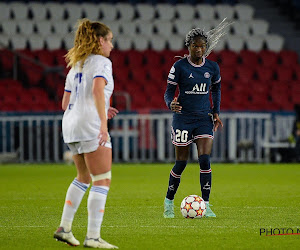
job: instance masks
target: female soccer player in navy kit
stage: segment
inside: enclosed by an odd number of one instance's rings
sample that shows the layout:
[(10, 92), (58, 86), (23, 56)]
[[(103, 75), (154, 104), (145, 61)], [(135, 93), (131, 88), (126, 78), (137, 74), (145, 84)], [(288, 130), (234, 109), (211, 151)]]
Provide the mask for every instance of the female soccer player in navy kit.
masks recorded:
[[(221, 31), (230, 24), (224, 20), (217, 28), (209, 32), (205, 32), (199, 28), (193, 29), (186, 35), (185, 44), (188, 47), (189, 55), (177, 61), (172, 67), (169, 73), (167, 83), (167, 88), (164, 96), (166, 104), (173, 113), (173, 119), (171, 131), (172, 137), (172, 142), (175, 146), (176, 162), (170, 173), (168, 189), (164, 203), (164, 211), (163, 216), (166, 218), (174, 218), (174, 197), (179, 186), (181, 175), (187, 164), (189, 153), (189, 147), (192, 142), (196, 143), (198, 154), (198, 160), (200, 167), (200, 181), (202, 196), (206, 203), (207, 208), (206, 217), (216, 217), (209, 205), (209, 198), (211, 187), (211, 177), (210, 156), (214, 137), (213, 132), (224, 125), (219, 117), (221, 93), (221, 78), (218, 64), (206, 58), (221, 37), (226, 33)], [(175, 92), (178, 85), (179, 89), (179, 96), (174, 98)], [(209, 98), (210, 92), (212, 97), (213, 106), (211, 109), (211, 104)]]

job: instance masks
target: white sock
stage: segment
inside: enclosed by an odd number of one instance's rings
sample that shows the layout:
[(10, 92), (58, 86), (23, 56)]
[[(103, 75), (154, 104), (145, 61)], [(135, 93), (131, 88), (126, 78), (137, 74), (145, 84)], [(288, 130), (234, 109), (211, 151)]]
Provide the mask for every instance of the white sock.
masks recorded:
[(100, 230), (103, 219), (104, 211), (107, 195), (109, 188), (110, 187), (104, 186), (92, 186), (90, 192), (89, 191), (88, 204), (88, 221), (87, 238), (93, 238), (95, 239), (100, 237)]
[(69, 232), (71, 229), (73, 220), (76, 212), (80, 204), (85, 193), (89, 186), (89, 184), (82, 183), (80, 182), (75, 178), (71, 184), (70, 185), (67, 192), (61, 220), (60, 227), (63, 227), (66, 232)]

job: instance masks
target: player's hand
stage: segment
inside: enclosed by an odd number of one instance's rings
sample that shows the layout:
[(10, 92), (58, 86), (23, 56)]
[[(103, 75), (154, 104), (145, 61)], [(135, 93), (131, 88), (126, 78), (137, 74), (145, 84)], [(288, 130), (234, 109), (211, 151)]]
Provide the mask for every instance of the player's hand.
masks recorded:
[(119, 112), (116, 108), (110, 107), (109, 106), (108, 113), (108, 119), (111, 119), (116, 116)]
[(100, 146), (104, 146), (106, 143), (109, 137), (108, 132), (107, 125), (101, 124), (99, 135), (98, 134), (99, 144)]
[(175, 97), (171, 103), (170, 106), (171, 111), (178, 113), (181, 113), (182, 106), (179, 105), (179, 102), (177, 102), (177, 97)]
[(214, 127), (213, 131), (216, 132), (219, 127), (219, 126), (223, 127), (223, 124), (220, 118), (218, 117), (220, 116), (216, 113), (213, 115)]

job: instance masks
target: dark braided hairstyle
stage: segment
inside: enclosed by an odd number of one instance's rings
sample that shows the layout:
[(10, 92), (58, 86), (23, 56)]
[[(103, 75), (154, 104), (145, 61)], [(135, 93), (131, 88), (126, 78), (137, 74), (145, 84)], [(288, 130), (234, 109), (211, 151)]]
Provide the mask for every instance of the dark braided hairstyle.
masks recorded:
[(188, 47), (191, 43), (195, 37), (199, 37), (203, 38), (206, 43), (206, 52), (204, 53), (204, 57), (207, 57), (216, 46), (218, 42), (222, 37), (226, 35), (226, 31), (225, 30), (228, 26), (232, 24), (232, 22), (230, 22), (226, 21), (226, 17), (225, 19), (213, 29), (209, 31), (205, 32), (204, 29), (199, 28), (195, 28), (188, 32), (187, 36), (186, 34), (185, 45)]

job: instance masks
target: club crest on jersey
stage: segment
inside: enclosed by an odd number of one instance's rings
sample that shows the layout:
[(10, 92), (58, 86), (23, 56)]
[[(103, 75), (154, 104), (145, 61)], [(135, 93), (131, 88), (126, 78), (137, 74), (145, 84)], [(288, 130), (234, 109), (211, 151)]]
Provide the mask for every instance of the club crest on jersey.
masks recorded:
[(205, 72), (204, 75), (204, 77), (208, 79), (210, 77), (210, 73), (209, 72)]
[(194, 78), (192, 74), (193, 73), (190, 73), (189, 78)]

